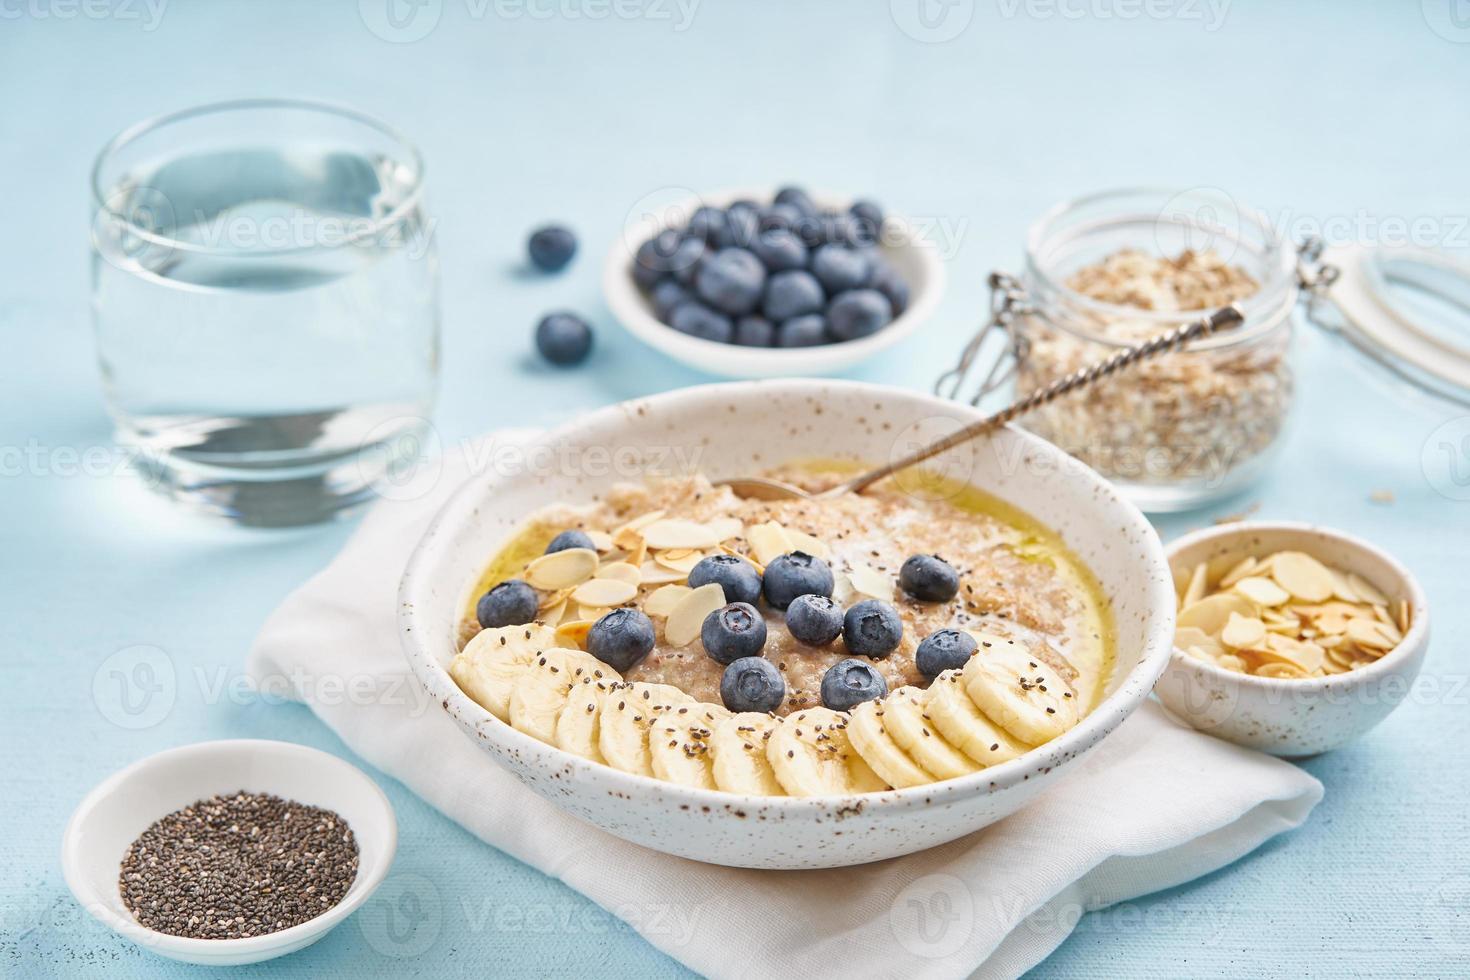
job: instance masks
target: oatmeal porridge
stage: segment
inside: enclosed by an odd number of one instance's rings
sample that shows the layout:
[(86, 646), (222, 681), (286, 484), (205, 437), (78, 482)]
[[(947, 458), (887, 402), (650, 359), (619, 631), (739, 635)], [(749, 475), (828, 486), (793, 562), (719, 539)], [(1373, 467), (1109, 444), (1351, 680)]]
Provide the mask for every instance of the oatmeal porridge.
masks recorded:
[[(1113, 660), (1110, 614), (1092, 575), (1055, 535), (1015, 509), (966, 486), (914, 494), (887, 484), (826, 501), (743, 499), (698, 477), (616, 486), (590, 507), (554, 505), (531, 516), (477, 582), (460, 628), (452, 676), (475, 701), (529, 735), (617, 768), (710, 788), (807, 795), (918, 785), (1008, 760), (1062, 733), (1095, 706), (1106, 685)], [(770, 474), (812, 490), (835, 483), (835, 469), (804, 465)]]

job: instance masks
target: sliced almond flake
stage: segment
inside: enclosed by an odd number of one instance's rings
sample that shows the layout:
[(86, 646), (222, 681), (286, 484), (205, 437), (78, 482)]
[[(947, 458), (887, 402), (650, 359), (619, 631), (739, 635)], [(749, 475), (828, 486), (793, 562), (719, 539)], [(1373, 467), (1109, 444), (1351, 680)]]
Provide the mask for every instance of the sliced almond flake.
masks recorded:
[(674, 584), (666, 584), (655, 590), (648, 596), (643, 605), (643, 611), (650, 616), (666, 617), (679, 600), (693, 591), (689, 586)]
[(1258, 676), (1277, 679), (1301, 679), (1310, 676), (1306, 670), (1290, 662), (1270, 662), (1259, 665), (1254, 672)]
[(1221, 666), (1227, 669), (1243, 673), (1248, 669), (1245, 660), (1234, 654), (1225, 653), (1216, 658), (1216, 662)]
[(525, 579), (533, 588), (554, 591), (572, 588), (592, 578), (598, 567), (599, 560), (595, 550), (582, 548), (573, 548), (538, 557), (527, 565)]
[(665, 568), (685, 576), (706, 556), (702, 550), (678, 549), (666, 551), (655, 552), (653, 558), (654, 562)]
[(1216, 637), (1206, 633), (1195, 627), (1186, 626), (1176, 630), (1175, 643), (1176, 647), (1188, 649), (1192, 647), (1202, 649), (1212, 657), (1216, 658), (1226, 652), (1224, 648)]
[(642, 529), (643, 538), (649, 548), (654, 550), (667, 549), (702, 549), (716, 547), (721, 539), (709, 526), (698, 522), (674, 518), (665, 518), (651, 523)]
[(709, 614), (725, 605), (724, 589), (717, 583), (711, 583), (692, 590), (678, 601), (669, 612), (665, 625), (665, 639), (671, 646), (682, 647), (692, 642), (700, 633), (705, 619)]
[(1406, 635), (1409, 631), (1412, 623), (1411, 609), (1408, 600), (1400, 600), (1397, 605), (1396, 610), (1396, 624), (1402, 633)]
[(1346, 636), (1339, 634), (1323, 634), (1314, 638), (1314, 642), (1325, 649), (1330, 650), (1338, 647), (1347, 642)]
[(1334, 584), (1333, 597), (1340, 600), (1351, 603), (1362, 601), (1360, 596), (1349, 581), (1346, 575), (1334, 569), (1329, 568), (1328, 572), (1332, 576)]
[(1190, 646), (1185, 648), (1186, 653), (1200, 660), (1211, 663), (1218, 662), (1218, 658), (1215, 654), (1208, 650), (1199, 646)]
[(1397, 628), (1385, 605), (1374, 605), (1372, 608), (1372, 615), (1380, 622), (1391, 627)]
[(632, 519), (615, 529), (611, 535), (614, 540), (628, 532), (638, 532), (648, 525), (664, 517), (666, 511), (660, 509), (647, 512)]
[(1208, 569), (1206, 563), (1197, 563), (1192, 571), (1180, 601), (1180, 609), (1192, 605), (1204, 598), (1206, 590)]
[(580, 649), (585, 649), (587, 635), (595, 621), (585, 620), (578, 620), (561, 624), (555, 631), (556, 636), (559, 641), (567, 641), (573, 643)]
[(1231, 613), (1219, 639), (1227, 646), (1234, 648), (1254, 648), (1266, 642), (1267, 629), (1265, 623), (1254, 617), (1246, 617), (1236, 613)]
[(1360, 647), (1386, 651), (1396, 646), (1403, 640), (1395, 628), (1374, 620), (1363, 618), (1355, 618), (1347, 622), (1346, 638)]
[(1231, 593), (1221, 593), (1206, 598), (1181, 610), (1177, 618), (1177, 626), (1182, 627), (1190, 626), (1195, 627), (1212, 636), (1218, 635), (1228, 620), (1231, 613), (1237, 613), (1244, 616), (1256, 616), (1256, 606), (1244, 597)]
[(1329, 652), (1328, 657), (1324, 659), (1323, 669), (1326, 674), (1333, 675), (1349, 672), (1353, 667), (1345, 665), (1334, 659)]
[(798, 530), (787, 528), (786, 533), (792, 542), (794, 550), (799, 550), (824, 560), (830, 559), (831, 553), (827, 545), (819, 539), (809, 534)]
[(578, 605), (576, 612), (576, 619), (589, 621), (594, 623), (610, 612), (610, 608), (606, 607), (583, 605)]
[(624, 580), (612, 578), (594, 578), (578, 586), (573, 592), (571, 598), (583, 606), (612, 607), (628, 602), (636, 596), (638, 589), (637, 585)]
[(1360, 601), (1376, 605), (1387, 605), (1390, 601), (1382, 592), (1369, 582), (1354, 573), (1348, 572), (1345, 577), (1347, 582), (1357, 594)]
[(1282, 605), (1292, 598), (1290, 594), (1270, 579), (1248, 576), (1238, 582), (1232, 587), (1232, 591), (1241, 595), (1261, 606), (1269, 608)]
[(754, 556), (762, 565), (766, 565), (779, 556), (795, 550), (794, 544), (784, 527), (774, 520), (750, 527), (746, 533), (746, 539)]
[(834, 573), (834, 585), (832, 597), (835, 602), (842, 606), (850, 605), (850, 600), (856, 595), (856, 590), (846, 572), (837, 569)]
[(600, 553), (605, 553), (612, 550), (614, 546), (612, 537), (609, 533), (598, 530), (589, 530), (585, 532), (591, 540), (595, 549)]
[(550, 607), (538, 611), (538, 621), (550, 627), (555, 627), (560, 624), (565, 614), (568, 604), (564, 596), (561, 601)]
[(1247, 556), (1226, 572), (1219, 581), (1218, 587), (1223, 590), (1230, 588), (1242, 579), (1254, 573), (1259, 564), (1259, 560), (1252, 556)]
[(1280, 552), (1272, 557), (1271, 578), (1294, 597), (1320, 603), (1333, 595), (1335, 583), (1332, 573), (1316, 559), (1302, 552)]
[(738, 518), (729, 516), (715, 518), (707, 522), (707, 525), (713, 533), (717, 535), (720, 543), (740, 537), (744, 530), (743, 522)]
[(542, 594), (538, 603), (538, 609), (546, 609), (554, 605), (564, 604), (567, 598), (571, 593), (572, 589), (568, 588), (549, 592)]
[(894, 578), (861, 563), (857, 563), (847, 570), (847, 575), (852, 588), (855, 593), (877, 599), (892, 601), (895, 591)]
[(1320, 669), (1325, 653), (1323, 649), (1312, 643), (1277, 634), (1269, 634), (1266, 639), (1265, 650), (1256, 649), (1258, 653), (1264, 653), (1271, 659), (1283, 660), (1293, 664), (1308, 673)]
[(628, 562), (609, 562), (601, 566), (594, 577), (598, 579), (614, 579), (626, 582), (635, 586), (641, 583), (641, 571), (639, 567)]
[(646, 560), (640, 565), (641, 584), (646, 586), (659, 585), (681, 582), (687, 578), (687, 573), (683, 573), (667, 568), (653, 560)]

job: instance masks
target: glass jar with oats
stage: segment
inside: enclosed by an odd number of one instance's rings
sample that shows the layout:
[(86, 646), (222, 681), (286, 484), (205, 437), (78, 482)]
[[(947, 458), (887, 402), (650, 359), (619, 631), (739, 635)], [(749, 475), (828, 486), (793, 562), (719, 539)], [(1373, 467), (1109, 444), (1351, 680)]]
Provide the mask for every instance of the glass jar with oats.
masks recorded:
[(1291, 339), (1300, 284), (1297, 250), (1280, 238), (1265, 217), (1238, 207), (1226, 194), (1211, 189), (1180, 192), (1142, 189), (1108, 192), (1061, 203), (1031, 228), (1022, 278), (993, 275), (995, 317), (970, 344), (961, 367), (941, 380), (940, 393), (955, 396), (972, 361), (995, 351), (994, 334), (1004, 333), (1004, 346), (973, 402), (1014, 380), (1015, 396), (1023, 396), (1136, 343), (1188, 323), (1232, 303), (1246, 316), (1241, 326), (1136, 365), (1084, 393), (1051, 402), (1020, 422), (1113, 480), (1145, 511), (1189, 509), (1238, 491), (1263, 473), (1279, 443), (1293, 402)]

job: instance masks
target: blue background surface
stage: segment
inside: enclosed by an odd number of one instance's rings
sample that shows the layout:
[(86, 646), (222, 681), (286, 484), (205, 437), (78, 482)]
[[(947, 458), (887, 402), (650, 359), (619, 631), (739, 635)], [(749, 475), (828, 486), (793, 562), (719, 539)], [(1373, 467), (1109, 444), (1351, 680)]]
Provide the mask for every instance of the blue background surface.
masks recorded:
[[(673, 1), (631, 3), (635, 16), (594, 19), (581, 3), (432, 0), (407, 10), (413, 41), (378, 37), (384, 0), (326, 4), (268, 2), (117, 4), (99, 11), (55, 0), (0, 5), (0, 175), (7, 190), (0, 244), (0, 642), (4, 784), (0, 813), (0, 973), (16, 975), (191, 974), (121, 943), (77, 910), (62, 882), (56, 851), (63, 822), (84, 792), (117, 767), (167, 746), (230, 736), (280, 737), (351, 756), (304, 708), (215, 695), (217, 681), (237, 676), (254, 631), (283, 597), (329, 560), (352, 529), (347, 523), (302, 532), (248, 533), (183, 515), (110, 468), (78, 474), (74, 455), (109, 442), (87, 322), (87, 173), (95, 149), (126, 123), (194, 103), (258, 94), (304, 95), (354, 104), (408, 131), (425, 153), (443, 263), (444, 369), (438, 424), (446, 440), (509, 424), (548, 424), (614, 400), (710, 380), (641, 347), (609, 322), (596, 288), (601, 254), (638, 200), (662, 188), (801, 183), (860, 193), (956, 229), (947, 297), (932, 324), (854, 377), (925, 389), (978, 319), (990, 268), (1016, 269), (1026, 226), (1056, 200), (1095, 189), (1144, 183), (1222, 187), (1294, 230), (1333, 220), (1336, 240), (1371, 240), (1400, 220), (1464, 247), (1470, 131), (1470, 27), (1457, 29), (1444, 2), (1203, 3), (1090, 0), (932, 4), (932, 29), (914, 26), (916, 3), (699, 2), (687, 24)], [(1470, 662), (1470, 504), (1438, 493), (1424, 474), (1436, 427), (1466, 412), (1416, 401), (1360, 371), (1347, 350), (1307, 334), (1300, 340), (1300, 410), (1282, 458), (1267, 480), (1235, 502), (1161, 523), (1168, 535), (1257, 504), (1259, 516), (1324, 522), (1385, 544), (1420, 576), (1434, 606), (1434, 643), (1427, 671), (1442, 680), (1358, 744), (1304, 764), (1328, 789), (1308, 826), (1208, 879), (1085, 919), (1040, 975), (1462, 974), (1470, 951), (1470, 696), (1464, 684)], [(402, 822), (396, 873), (430, 885), (426, 949), (410, 960), (351, 921), (313, 948), (247, 973), (283, 977), (458, 973), (676, 976), (682, 968), (562, 885), (480, 844), (390, 780), (379, 777)], [(112, 653), (136, 643), (162, 648), (176, 669), (178, 695), (159, 723), (137, 731), (115, 725), (116, 702), (93, 695), (93, 675)], [(582, 370), (554, 372), (528, 357), (530, 324), (548, 307), (585, 309), (601, 326), (596, 356)], [(517, 272), (525, 231), (552, 217), (579, 229), (584, 250), (566, 276), (529, 280)]]

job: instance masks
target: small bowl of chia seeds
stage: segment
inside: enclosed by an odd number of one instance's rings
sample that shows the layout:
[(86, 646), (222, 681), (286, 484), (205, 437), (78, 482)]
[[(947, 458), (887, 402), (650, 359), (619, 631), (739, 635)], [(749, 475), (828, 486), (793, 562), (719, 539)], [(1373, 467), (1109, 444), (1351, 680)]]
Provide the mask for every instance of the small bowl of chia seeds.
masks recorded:
[(204, 965), (236, 965), (261, 961), (292, 952), (316, 941), (360, 906), (384, 879), (396, 850), (397, 824), (387, 798), (370, 778), (342, 759), (304, 746), (267, 740), (225, 740), (180, 747), (145, 758), (108, 778), (82, 801), (66, 827), (62, 848), (63, 871), (69, 888), (86, 911), (124, 937), (163, 957)]

